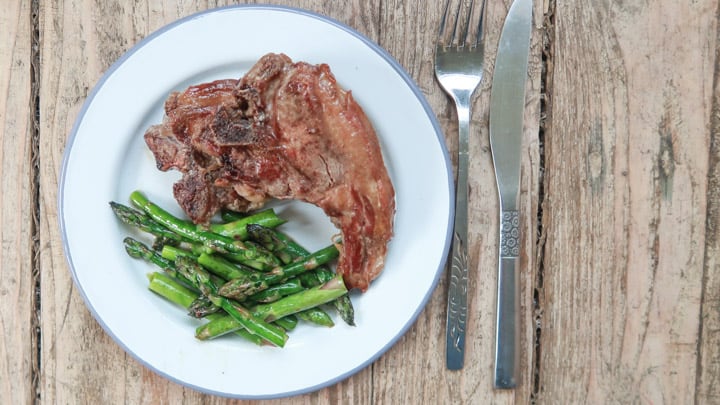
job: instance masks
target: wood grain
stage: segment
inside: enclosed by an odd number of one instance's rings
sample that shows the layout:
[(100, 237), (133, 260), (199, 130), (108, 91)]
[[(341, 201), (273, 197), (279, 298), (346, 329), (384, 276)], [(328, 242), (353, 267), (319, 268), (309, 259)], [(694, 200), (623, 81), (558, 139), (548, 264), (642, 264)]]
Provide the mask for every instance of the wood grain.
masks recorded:
[[(89, 313), (75, 290), (63, 256), (55, 206), (58, 175), (65, 143), (76, 115), (89, 92), (105, 70), (135, 43), (167, 23), (207, 8), (228, 5), (223, 2), (123, 2), (65, 1), (41, 6), (42, 51), (44, 56), (41, 77), (41, 132), (43, 141), (41, 148), (41, 239), (50, 242), (41, 249), (42, 287), (42, 378), (41, 387), (44, 402), (53, 403), (118, 403), (167, 403), (190, 402), (225, 403), (222, 399), (206, 395), (171, 382), (151, 372), (128, 355), (108, 337)], [(296, 403), (336, 403), (340, 400), (356, 403), (368, 403), (371, 391), (371, 369), (367, 369), (331, 388), (294, 399)], [(373, 14), (378, 10), (366, 1), (346, 5), (308, 1), (292, 2), (293, 6), (329, 13), (336, 19), (360, 27), (362, 32), (370, 37), (376, 36)]]
[(710, 119), (710, 137), (707, 207), (705, 254), (700, 320), (701, 324), (698, 345), (697, 379), (695, 388), (696, 394), (696, 403), (720, 403), (720, 4), (716, 10), (715, 27), (715, 46), (712, 107)]
[[(445, 277), (408, 333), (372, 365), (338, 384), (316, 392), (266, 403), (312, 404), (457, 403), (720, 403), (720, 47), (720, 0), (578, 1), (536, 0), (527, 92), (522, 170), (521, 380), (516, 391), (496, 391), (491, 388), (496, 283), (497, 203), (487, 133), (490, 86), (498, 38), (511, 0), (489, 1), (485, 78), (474, 102), (470, 154), (470, 312), (466, 368), (461, 372), (445, 371), (444, 340), (446, 285)], [(75, 118), (89, 92), (107, 68), (136, 43), (166, 24), (205, 9), (246, 2), (227, 0), (109, 0), (9, 0), (0, 13), (0, 139), (0, 239), (0, 403), (71, 403), (196, 404), (257, 403), (261, 401), (236, 401), (201, 393), (162, 378), (125, 353), (99, 326), (76, 291), (66, 263), (58, 225), (57, 188), (64, 149)], [(308, 9), (343, 22), (380, 44), (410, 73), (437, 115), (453, 159), (457, 149), (455, 110), (433, 77), (434, 39), (444, 2), (389, 0), (277, 0), (269, 2)]]
[(34, 112), (31, 81), (32, 77), (32, 22), (30, 1), (13, 1), (3, 6), (4, 10), (0, 15), (0, 25), (4, 34), (0, 37), (0, 138), (2, 146), (0, 153), (0, 237), (2, 243), (0, 253), (0, 334), (0, 403), (30, 403), (35, 397), (33, 381), (36, 357), (35, 352), (35, 328), (33, 263), (34, 243), (33, 239), (34, 195), (33, 141), (34, 137), (33, 116)]
[[(532, 308), (533, 276), (535, 266), (535, 238), (537, 226), (539, 159), (538, 133), (540, 96), (542, 4), (537, 3), (535, 13), (536, 28), (532, 36), (522, 168), (521, 214), (523, 235), (531, 235), (523, 239), (524, 253), (521, 259), (521, 314), (520, 385), (515, 391), (492, 390), (496, 300), (498, 202), (488, 138), (488, 110), (493, 64), (501, 30), (510, 2), (488, 2), (486, 29), (486, 67), (485, 76), (474, 102), (470, 143), (469, 194), (468, 210), (470, 221), (469, 250), (470, 254), (469, 299), (465, 366), (461, 372), (450, 372), (445, 369), (444, 349), (447, 290), (447, 279), (443, 278), (425, 310), (406, 337), (377, 362), (377, 399), (382, 403), (481, 403), (504, 403), (531, 396), (532, 387), (533, 326), (528, 310)], [(381, 44), (405, 66), (423, 91), (444, 129), (451, 157), (456, 161), (457, 149), (457, 121), (455, 109), (434, 78), (434, 45), (444, 5), (441, 1), (414, 14), (416, 5), (400, 1), (386, 3)], [(427, 376), (433, 376), (413, 386), (407, 383), (409, 376)], [(402, 366), (402, 372), (393, 374), (384, 370)], [(412, 24), (403, 19), (413, 15)], [(423, 362), (413, 361), (422, 356)]]
[(707, 268), (704, 263), (708, 183), (708, 161), (713, 83), (705, 79), (716, 67), (717, 1), (623, 3), (599, 1), (571, 4), (557, 2), (551, 36), (553, 66), (549, 123), (545, 140), (545, 192), (543, 229), (546, 240), (544, 258), (543, 318), (540, 371), (540, 399), (559, 403), (593, 402), (692, 403), (698, 399), (696, 392), (699, 356), (698, 350), (703, 294), (703, 269), (714, 277), (718, 267)]
[[(490, 175), (491, 163), (487, 140), (487, 105), (489, 84), (487, 79), (476, 104), (474, 125), (479, 128), (473, 147), (479, 159), (474, 159), (471, 210), (475, 222), (473, 264), (480, 279), (473, 279), (474, 301), (468, 367), (461, 373), (447, 373), (442, 350), (426, 350), (444, 339), (445, 289), (443, 281), (418, 322), (393, 350), (372, 366), (337, 386), (292, 400), (333, 403), (340, 398), (354, 403), (391, 402), (407, 399), (449, 402), (500, 399), (512, 400), (512, 393), (490, 391), (494, 325), (494, 314), (496, 198), (494, 181)], [(45, 41), (42, 47), (52, 56), (44, 65), (42, 100), (47, 112), (42, 121), (48, 133), (54, 134), (53, 146), (42, 150), (46, 161), (58, 164), (68, 129), (84, 97), (103, 71), (135, 42), (164, 24), (204, 8), (224, 5), (219, 3), (202, 4), (195, 9), (192, 3), (151, 3), (126, 6), (119, 2), (99, 3), (70, 1), (43, 10)], [(212, 401), (217, 400), (170, 383), (139, 366), (110, 341), (87, 312), (77, 294), (67, 294), (72, 285), (59, 255), (59, 236), (48, 226), (49, 237), (58, 245), (43, 257), (50, 261), (48, 281), (43, 280), (43, 300), (54, 303), (43, 316), (44, 328), (49, 332), (43, 346), (50, 361), (44, 369), (43, 390), (53, 403), (82, 398), (96, 400), (119, 399), (153, 403), (191, 398)], [(434, 37), (442, 9), (440, 4), (427, 4), (418, 15), (416, 5), (408, 3), (348, 2), (344, 4), (309, 1), (292, 5), (323, 13), (355, 28), (388, 49), (408, 70), (440, 115), (443, 127), (448, 128), (448, 141), (454, 151), (455, 117), (447, 98), (439, 89), (433, 75)], [(539, 50), (540, 35), (536, 33), (528, 97), (529, 113), (523, 201), (527, 202), (525, 227), (531, 236), (536, 228), (538, 153), (536, 141), (540, 66)], [(490, 8), (488, 39), (490, 61), (509, 2)], [(530, 368), (533, 329), (529, 326), (524, 332), (523, 366)], [(525, 373), (521, 396), (529, 396), (531, 373)], [(523, 307), (532, 306), (531, 288), (524, 286)], [(535, 255), (530, 253), (524, 259), (527, 269), (532, 269)], [(53, 201), (56, 197), (53, 190), (42, 196), (45, 201)], [(530, 252), (534, 252), (534, 237), (525, 240)], [(90, 372), (94, 380), (80, 383), (82, 376)], [(117, 375), (125, 376), (123, 384), (111, 383)], [(48, 177), (47, 184), (56, 184), (57, 178)], [(423, 363), (412, 361), (421, 356), (428, 359)], [(75, 385), (62, 385), (58, 381), (74, 381)], [(416, 390), (419, 377), (424, 390)], [(53, 106), (64, 109), (58, 115)]]

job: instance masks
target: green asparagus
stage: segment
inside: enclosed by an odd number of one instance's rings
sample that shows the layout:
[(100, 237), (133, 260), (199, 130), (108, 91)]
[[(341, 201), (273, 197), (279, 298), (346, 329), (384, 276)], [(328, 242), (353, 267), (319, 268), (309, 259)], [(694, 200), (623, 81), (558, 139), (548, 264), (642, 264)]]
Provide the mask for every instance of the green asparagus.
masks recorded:
[(175, 261), (178, 271), (188, 279), (195, 282), (198, 288), (210, 301), (224, 310), (243, 327), (252, 333), (261, 337), (276, 346), (283, 347), (288, 337), (284, 330), (267, 322), (260, 318), (255, 316), (240, 304), (222, 296), (217, 295), (217, 287), (211, 278), (209, 273), (199, 264), (190, 258), (181, 256)]
[(198, 262), (212, 272), (225, 280), (229, 280), (246, 277), (252, 277), (253, 273), (251, 269), (230, 262), (217, 255), (213, 254), (202, 253), (197, 257)]
[(249, 296), (259, 292), (290, 277), (296, 276), (306, 271), (314, 269), (323, 264), (337, 257), (339, 253), (335, 245), (330, 245), (306, 257), (301, 260), (282, 267), (278, 267), (267, 273), (260, 275), (255, 279), (249, 280), (242, 278), (231, 280), (222, 286), (218, 291), (220, 295), (238, 300), (243, 301)]
[[(331, 303), (345, 323), (351, 326), (355, 326), (354, 317), (354, 308), (348, 294), (345, 294)], [(327, 281), (333, 277), (333, 273), (325, 266), (320, 266), (314, 271), (301, 274), (299, 277), (306, 287), (311, 287)], [(286, 247), (286, 251), (290, 252), (297, 258), (307, 256), (311, 253), (302, 246), (283, 233), (276, 230), (274, 230), (276, 237), (284, 242)]]
[(124, 223), (153, 236), (155, 240), (152, 248), (130, 237), (124, 240), (125, 249), (130, 256), (155, 264), (165, 272), (148, 274), (150, 290), (187, 309), (191, 316), (210, 321), (196, 329), (196, 338), (204, 340), (232, 332), (258, 344), (271, 344), (283, 348), (288, 338), (287, 331), (292, 331), (300, 319), (319, 325), (334, 326), (333, 318), (320, 307), (325, 304), (332, 304), (346, 323), (354, 326), (354, 311), (341, 276), (335, 274), (323, 265), (339, 256), (338, 248), (333, 244), (311, 254), (289, 237), (275, 228), (286, 221), (269, 209), (246, 215), (230, 212), (222, 212), (224, 223), (196, 224), (176, 217), (147, 199), (141, 192), (135, 191), (129, 197), (136, 209), (111, 201), (110, 206), (117, 217)]
[(280, 284), (272, 286), (265, 290), (259, 292), (248, 297), (248, 301), (259, 303), (267, 303), (276, 301), (281, 298), (304, 290), (302, 283), (298, 279), (294, 278), (295, 279), (290, 279)]
[(133, 191), (130, 196), (131, 202), (141, 209), (154, 220), (172, 231), (185, 238), (201, 244), (212, 251), (224, 253), (232, 253), (237, 258), (254, 262), (262, 263), (270, 267), (278, 265), (279, 261), (276, 257), (264, 249), (260, 249), (255, 245), (248, 245), (239, 240), (235, 240), (229, 237), (210, 232), (190, 222), (182, 220), (174, 216), (162, 208), (150, 201), (140, 191)]
[(164, 245), (160, 251), (162, 257), (168, 260), (173, 261), (177, 259), (177, 257), (181, 256), (196, 257), (194, 253), (190, 251), (176, 246)]
[[(344, 296), (339, 297), (331, 303), (340, 316), (343, 321), (350, 326), (355, 326), (354, 317), (354, 308), (348, 294), (342, 295)], [(334, 273), (324, 267), (320, 267), (310, 274), (315, 276), (317, 283), (323, 283), (334, 277)], [(306, 286), (313, 287), (315, 283), (311, 283)]]
[(290, 263), (294, 257), (291, 250), (289, 250), (287, 243), (277, 236), (277, 233), (272, 229), (256, 223), (249, 223), (246, 227), (249, 238), (255, 241), (273, 253), (285, 264)]
[(318, 307), (314, 307), (297, 313), (298, 318), (311, 323), (322, 326), (330, 327), (334, 327), (334, 322), (329, 314), (322, 309)]
[[(259, 305), (251, 309), (252, 314), (258, 318), (270, 321), (313, 308), (333, 300), (348, 292), (341, 277), (339, 276), (322, 285), (293, 294), (272, 303)], [(237, 320), (233, 321), (231, 317), (226, 316), (212, 321), (196, 329), (196, 336), (200, 339), (208, 339), (213, 337), (218, 333), (222, 334), (235, 329), (238, 325)]]
[(199, 295), (188, 307), (188, 314), (195, 318), (203, 318), (215, 313), (221, 311), (221, 308), (214, 304), (209, 298), (204, 295)]
[(283, 224), (287, 221), (279, 217), (273, 209), (267, 209), (257, 213), (234, 220), (230, 222), (219, 224), (210, 224), (207, 229), (214, 233), (235, 239), (246, 240), (249, 235), (248, 225), (260, 226), (268, 228), (273, 228)]
[(124, 223), (137, 228), (143, 231), (151, 234), (157, 237), (182, 242), (188, 241), (190, 240), (177, 233), (170, 230), (163, 225), (154, 220), (148, 215), (140, 211), (116, 202), (110, 202), (109, 205), (118, 218)]
[(287, 334), (280, 328), (251, 316), (246, 316), (248, 312), (224, 297), (216, 296), (216, 284), (211, 275), (189, 257), (179, 256), (175, 262), (171, 262), (138, 241), (128, 237), (125, 241), (126, 249), (131, 256), (144, 259), (158, 265), (178, 279), (192, 286), (208, 297), (213, 304), (221, 308), (238, 320), (239, 324), (250, 332), (277, 346), (283, 347), (287, 339)]
[[(148, 288), (152, 291), (166, 299), (182, 307), (187, 308), (199, 297), (199, 295), (176, 281), (171, 277), (159, 272), (155, 272), (148, 275), (150, 282)], [(260, 337), (252, 334), (242, 327), (227, 332), (233, 332), (237, 335), (258, 345), (263, 345), (267, 343)], [(223, 315), (217, 313), (206, 316), (209, 321), (225, 317)]]

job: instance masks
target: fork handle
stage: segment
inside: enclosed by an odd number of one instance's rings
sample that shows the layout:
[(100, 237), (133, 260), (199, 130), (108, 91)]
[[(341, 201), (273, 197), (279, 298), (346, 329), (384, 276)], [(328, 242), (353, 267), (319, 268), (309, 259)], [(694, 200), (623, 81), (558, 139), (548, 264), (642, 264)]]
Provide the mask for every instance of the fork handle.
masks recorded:
[(464, 364), (464, 353), (467, 312), (468, 260), (467, 242), (468, 238), (468, 210), (467, 206), (468, 194), (468, 143), (470, 119), (470, 100), (473, 92), (453, 94), (457, 111), (459, 126), (458, 164), (455, 209), (454, 228), (451, 255), (450, 277), (448, 291), (447, 321), (446, 336), (446, 356), (447, 368), (451, 370), (457, 370), (462, 368)]
[(518, 337), (517, 330), (519, 322), (518, 299), (518, 284), (519, 228), (519, 213), (515, 210), (501, 210), (500, 226), (499, 257), (497, 304), (494, 383), (496, 388), (506, 389), (515, 387), (518, 363), (517, 349), (518, 345)]

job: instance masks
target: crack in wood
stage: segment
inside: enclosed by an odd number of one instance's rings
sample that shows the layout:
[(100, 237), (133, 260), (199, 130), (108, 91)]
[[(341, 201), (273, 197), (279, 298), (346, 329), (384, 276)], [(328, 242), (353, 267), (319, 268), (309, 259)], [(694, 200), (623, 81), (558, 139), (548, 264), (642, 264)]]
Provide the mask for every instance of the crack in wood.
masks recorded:
[(39, 177), (40, 169), (40, 103), (39, 96), (40, 82), (39, 78), (40, 64), (40, 53), (39, 0), (32, 0), (30, 14), (31, 22), (31, 61), (30, 66), (31, 88), (30, 110), (31, 114), (31, 171), (30, 175), (32, 213), (31, 230), (32, 244), (31, 248), (33, 289), (31, 327), (33, 331), (31, 346), (33, 348), (31, 372), (31, 393), (35, 403), (40, 403), (41, 397), (41, 349), (42, 345), (40, 316), (41, 304), (41, 279), (40, 256), (40, 181)]
[(541, 389), (540, 382), (541, 358), (542, 317), (543, 311), (542, 294), (544, 279), (544, 261), (546, 233), (543, 222), (544, 218), (543, 207), (545, 200), (545, 185), (544, 181), (545, 167), (545, 137), (547, 130), (547, 121), (551, 108), (550, 89), (552, 86), (554, 23), (555, 0), (549, 0), (543, 22), (543, 40), (541, 81), (540, 98), (540, 116), (538, 137), (539, 149), (537, 233), (537, 271), (535, 277), (533, 295), (534, 343), (533, 341), (534, 352), (532, 356), (532, 385), (530, 402), (534, 404), (538, 402)]

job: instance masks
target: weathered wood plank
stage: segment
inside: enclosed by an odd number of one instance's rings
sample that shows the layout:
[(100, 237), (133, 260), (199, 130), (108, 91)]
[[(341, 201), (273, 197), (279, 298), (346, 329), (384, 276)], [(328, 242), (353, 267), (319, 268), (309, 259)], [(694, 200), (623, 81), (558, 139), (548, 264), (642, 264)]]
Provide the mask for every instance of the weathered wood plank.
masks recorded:
[(0, 258), (0, 403), (31, 403), (36, 396), (33, 382), (36, 357), (35, 320), (34, 310), (33, 237), (34, 187), (32, 153), (34, 130), (33, 126), (32, 63), (32, 26), (31, 1), (13, 0), (4, 4), (0, 19), (3, 34), (0, 38), (0, 145), (0, 238), (2, 245)]
[(654, 1), (639, 3), (596, 2), (556, 3), (552, 41), (551, 99), (545, 146), (544, 257), (543, 319), (540, 366), (540, 398), (550, 403), (608, 402), (691, 403), (695, 401), (704, 260), (708, 155), (713, 84), (706, 79), (716, 67), (716, 27), (718, 1), (691, 2)]
[[(469, 204), (470, 232), (469, 249), (470, 254), (469, 301), (465, 366), (461, 372), (448, 372), (445, 363), (445, 330), (447, 281), (444, 277), (428, 305), (406, 337), (378, 362), (375, 392), (380, 403), (500, 403), (525, 402), (531, 397), (532, 385), (533, 323), (532, 319), (533, 275), (537, 266), (535, 244), (537, 227), (539, 159), (538, 134), (540, 98), (542, 4), (537, 3), (534, 11), (536, 24), (532, 37), (522, 166), (521, 207), (524, 252), (521, 261), (521, 318), (520, 383), (518, 389), (509, 391), (493, 390), (493, 368), (497, 271), (497, 233), (498, 211), (497, 194), (488, 139), (488, 109), (493, 66), (501, 29), (511, 1), (488, 3), (486, 39), (486, 66), (484, 79), (474, 101), (470, 145)], [(444, 2), (429, 3), (415, 12), (417, 5), (411, 2), (393, 1), (384, 6), (382, 44), (404, 65), (423, 91), (443, 127), (451, 156), (456, 162), (457, 148), (457, 119), (453, 104), (434, 78), (434, 57), (437, 32), (444, 7)], [(401, 367), (403, 372), (391, 372)], [(417, 384), (407, 384), (415, 379)]]
[[(446, 288), (444, 279), (416, 324), (399, 343), (370, 367), (342, 383), (319, 392), (273, 403), (445, 403), (526, 402), (533, 396), (533, 366), (538, 367), (538, 401), (550, 403), (597, 402), (709, 403), (720, 399), (720, 340), (718, 216), (720, 102), (718, 0), (700, 0), (686, 4), (665, 0), (628, 4), (605, 1), (556, 4), (536, 1), (524, 145), (522, 211), (525, 250), (522, 289), (521, 386), (514, 392), (493, 392), (491, 387), (495, 284), (496, 205), (487, 134), (487, 110), (492, 63), (502, 21), (511, 1), (490, 4), (486, 79), (475, 103), (473, 124), (479, 131), (471, 143), (471, 268), (477, 269), (471, 280), (468, 362), (462, 374), (445, 371), (443, 347)], [(160, 378), (128, 356), (99, 328), (75, 291), (64, 258), (57, 226), (56, 191), (63, 148), (77, 111), (102, 72), (128, 48), (162, 25), (202, 9), (225, 5), (226, 1), (114, 1), (69, 0), (41, 3), (40, 142), (40, 277), (42, 308), (41, 399), (49, 403), (220, 403), (233, 402), (195, 392)], [(33, 401), (33, 247), (32, 222), (33, 186), (30, 48), (32, 30), (30, 1), (15, 0), (0, 15), (0, 24), (6, 34), (0, 42), (0, 80), (1, 176), (3, 180), (0, 213), (2, 244), (0, 282), (0, 403)], [(311, 9), (351, 25), (381, 44), (410, 72), (438, 115), (452, 154), (455, 150), (455, 112), (432, 75), (433, 41), (443, 2), (359, 1), (333, 2), (308, 0), (273, 2)], [(541, 174), (538, 132), (543, 12), (549, 5), (555, 16), (549, 19), (551, 52), (545, 134), (545, 170), (541, 251), (535, 245)], [(535, 315), (540, 321), (540, 353), (534, 353)]]
[[(205, 2), (149, 1), (141, 2), (70, 0), (52, 3), (42, 2), (40, 27), (42, 34), (41, 108), (40, 129), (41, 236), (42, 298), (42, 399), (48, 403), (226, 403), (224, 399), (199, 393), (168, 381), (145, 368), (125, 353), (102, 330), (89, 313), (74, 287), (64, 257), (58, 228), (56, 207), (58, 176), (65, 144), (76, 115), (89, 92), (106, 69), (135, 43), (160, 27), (179, 18), (210, 7), (223, 6), (227, 2)], [(309, 0), (300, 2), (274, 2), (321, 12), (357, 28), (371, 38), (377, 38), (378, 27), (376, 23), (377, 3), (367, 2), (327, 3)], [(371, 394), (372, 374), (369, 368), (335, 386), (281, 403), (369, 403)]]
[[(450, 398), (458, 398), (458, 392), (452, 392), (453, 387), (445, 382), (452, 376), (446, 375), (444, 340), (446, 290), (444, 276), (425, 309), (404, 337), (397, 344), (378, 360), (374, 369), (374, 399), (379, 403), (444, 403)], [(455, 119), (447, 98), (435, 81), (433, 72), (434, 44), (443, 4), (439, 2), (422, 7), (402, 1), (387, 1), (380, 16), (383, 28), (380, 43), (408, 72), (417, 83), (433, 109), (437, 114), (446, 113), (438, 117), (443, 128), (448, 128), (451, 121)]]
[(701, 332), (698, 344), (698, 376), (696, 384), (696, 403), (720, 403), (720, 3), (716, 13), (715, 60), (713, 80), (713, 90), (712, 111), (710, 129), (711, 134), (710, 145), (707, 202), (708, 206), (707, 211), (704, 272), (703, 283), (701, 322)]

